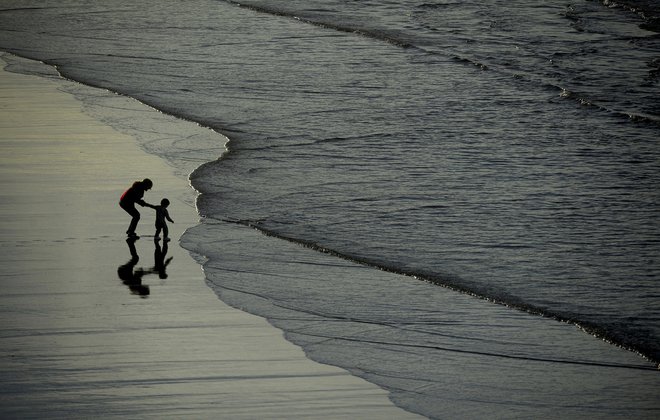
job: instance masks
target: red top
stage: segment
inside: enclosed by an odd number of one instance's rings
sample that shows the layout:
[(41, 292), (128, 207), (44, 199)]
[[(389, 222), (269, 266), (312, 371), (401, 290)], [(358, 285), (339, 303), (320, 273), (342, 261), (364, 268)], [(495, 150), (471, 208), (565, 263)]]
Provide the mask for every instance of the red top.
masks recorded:
[(145, 190), (143, 185), (141, 181), (136, 181), (133, 185), (122, 194), (120, 199), (120, 203), (127, 204), (132, 204), (137, 203), (144, 207), (145, 203), (142, 199), (144, 195)]

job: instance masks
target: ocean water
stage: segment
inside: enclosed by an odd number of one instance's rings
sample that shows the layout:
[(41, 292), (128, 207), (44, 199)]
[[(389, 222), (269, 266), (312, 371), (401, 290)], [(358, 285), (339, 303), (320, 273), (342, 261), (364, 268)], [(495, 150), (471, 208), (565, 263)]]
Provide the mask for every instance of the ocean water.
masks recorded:
[[(654, 2), (416, 1), (189, 1), (184, 3), (149, 0), (136, 4), (124, 0), (105, 4), (78, 1), (5, 1), (0, 8), (0, 49), (54, 66), (65, 77), (129, 96), (167, 113), (215, 130), (205, 136), (166, 132), (128, 113), (112, 124), (134, 133), (148, 151), (159, 155), (190, 176), (203, 222), (181, 240), (203, 263), (209, 286), (226, 302), (265, 317), (316, 360), (339, 365), (390, 390), (394, 402), (412, 411), (439, 418), (476, 416), (623, 417), (658, 417), (660, 380), (653, 366), (660, 362), (660, 62), (659, 8)], [(80, 93), (92, 112), (101, 113), (87, 94)]]

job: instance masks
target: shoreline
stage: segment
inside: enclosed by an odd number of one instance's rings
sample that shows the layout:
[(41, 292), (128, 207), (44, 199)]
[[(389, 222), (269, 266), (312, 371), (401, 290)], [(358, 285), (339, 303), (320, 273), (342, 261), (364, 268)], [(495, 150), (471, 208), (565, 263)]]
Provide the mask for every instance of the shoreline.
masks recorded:
[[(79, 418), (88, 416), (146, 418), (179, 417), (278, 418), (302, 417), (343, 418), (398, 418), (417, 417), (393, 405), (386, 391), (339, 368), (314, 362), (264, 319), (232, 308), (221, 301), (206, 284), (199, 264), (178, 243), (179, 237), (198, 222), (192, 190), (183, 177), (185, 169), (169, 167), (165, 161), (140, 149), (134, 139), (89, 116), (75, 97), (61, 89), (64, 84), (76, 84), (63, 79), (55, 80), (5, 71), (4, 59), (0, 76), (2, 115), (2, 203), (0, 213), (2, 219), (1, 262), (5, 270), (0, 297), (3, 378), (0, 382), (3, 417)], [(130, 218), (117, 205), (119, 195), (135, 180), (146, 177), (152, 178), (155, 187), (145, 195), (145, 201), (156, 204), (165, 195), (171, 200), (170, 213), (176, 223), (169, 225), (171, 243), (153, 242), (153, 211), (139, 207), (142, 217), (137, 232), (143, 237), (132, 246), (123, 235)], [(140, 106), (156, 120), (164, 116), (155, 110)], [(135, 276), (128, 281), (119, 272), (128, 272)]]
[[(185, 180), (188, 168), (166, 160), (168, 151), (193, 167), (209, 149), (196, 150), (197, 137), (182, 142), (177, 139), (198, 126), (161, 113), (134, 100), (72, 82), (31, 77), (31, 83), (5, 83), (2, 76), (3, 134), (25, 132), (27, 137), (2, 138), (3, 152), (3, 204), (0, 215), (4, 219), (1, 262), (6, 269), (0, 304), (6, 322), (0, 333), (3, 343), (2, 413), (10, 417), (104, 417), (353, 418), (416, 418), (390, 402), (436, 417), (615, 417), (624, 412), (644, 418), (657, 412), (657, 371), (634, 355), (613, 347), (572, 327), (481, 302), (453, 291), (440, 291), (441, 298), (415, 308), (444, 326), (440, 334), (415, 328), (391, 329), (390, 323), (360, 323), (360, 316), (336, 320), (316, 316), (315, 297), (291, 295), (293, 290), (323, 290), (315, 281), (345, 295), (329, 303), (361, 307), (362, 295), (351, 290), (353, 283), (372, 282), (374, 290), (394, 295), (400, 286), (420, 298), (429, 294), (423, 282), (347, 262), (261, 233), (241, 225), (198, 218), (192, 190)], [(165, 260), (172, 256), (165, 280), (153, 272), (142, 277), (151, 294), (143, 298), (117, 275), (132, 257), (123, 235), (130, 218), (117, 205), (118, 196), (132, 181), (149, 176), (156, 185), (144, 198), (154, 204), (166, 195), (173, 203), (169, 210), (176, 223), (170, 225), (172, 239)], [(140, 259), (135, 268), (154, 272), (158, 247), (147, 236), (153, 233), (153, 213), (145, 208), (137, 231), (144, 237), (135, 243)], [(136, 126), (121, 123), (128, 118), (167, 134), (164, 143), (128, 135)], [(282, 295), (264, 299), (272, 282), (292, 281)], [(410, 334), (409, 343), (386, 339), (394, 332)], [(9, 93), (22, 88), (33, 89), (10, 100)], [(38, 117), (25, 121), (24, 113), (36, 110)], [(37, 141), (26, 148), (24, 141)]]

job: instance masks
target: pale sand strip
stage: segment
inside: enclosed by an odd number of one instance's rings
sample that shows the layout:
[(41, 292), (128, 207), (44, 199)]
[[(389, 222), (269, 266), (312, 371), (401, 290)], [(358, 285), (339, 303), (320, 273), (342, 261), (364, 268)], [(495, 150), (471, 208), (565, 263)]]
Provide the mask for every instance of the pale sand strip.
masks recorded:
[[(386, 392), (337, 368), (309, 361), (300, 349), (284, 340), (281, 333), (264, 320), (224, 305), (206, 285), (200, 268), (178, 244), (179, 235), (198, 220), (194, 209), (183, 202), (191, 193), (185, 180), (176, 176), (160, 158), (142, 152), (130, 138), (80, 112), (80, 104), (72, 96), (57, 90), (60, 82), (2, 71), (0, 75), (0, 336), (0, 418), (84, 418), (93, 417), (152, 418), (405, 418), (413, 416), (390, 404)], [(117, 206), (118, 196), (131, 181), (147, 176), (153, 179), (156, 187), (145, 196), (153, 204), (165, 195), (172, 200), (170, 212), (176, 223), (170, 226), (172, 239), (167, 255), (174, 258), (167, 268), (168, 279), (152, 274), (144, 276), (143, 283), (151, 288), (148, 299), (135, 294), (118, 278), (117, 269), (131, 258), (123, 235), (130, 218)], [(136, 267), (152, 268), (156, 247), (151, 238), (143, 238), (136, 243), (140, 260)], [(153, 233), (153, 211), (144, 208), (138, 233)]]

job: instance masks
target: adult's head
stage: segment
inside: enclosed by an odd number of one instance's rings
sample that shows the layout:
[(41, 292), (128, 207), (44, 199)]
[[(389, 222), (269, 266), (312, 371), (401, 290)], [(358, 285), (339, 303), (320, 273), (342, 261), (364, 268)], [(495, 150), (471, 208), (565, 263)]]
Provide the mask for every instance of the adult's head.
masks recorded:
[(145, 191), (151, 189), (153, 185), (152, 181), (150, 179), (146, 178), (142, 181), (142, 184)]

